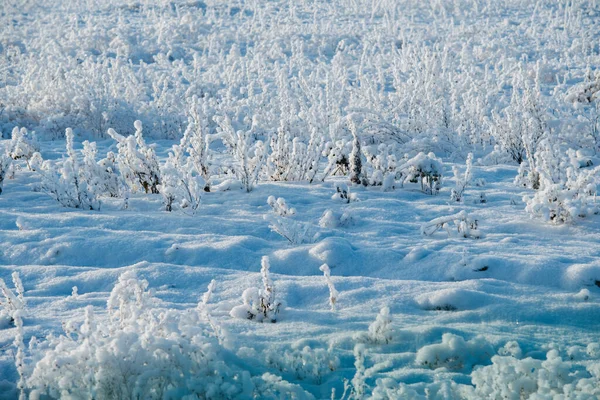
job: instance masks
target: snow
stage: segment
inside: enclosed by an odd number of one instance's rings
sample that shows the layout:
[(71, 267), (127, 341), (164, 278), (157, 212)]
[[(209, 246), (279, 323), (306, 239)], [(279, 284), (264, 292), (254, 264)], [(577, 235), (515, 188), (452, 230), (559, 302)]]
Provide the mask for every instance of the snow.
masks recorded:
[(0, 398), (116, 398), (479, 399), (600, 399), (600, 220), (597, 192), (600, 182), (600, 52), (598, 46), (600, 11), (596, 1), (370, 1), (162, 1), (47, 2), (8, 0), (0, 16), (0, 194)]

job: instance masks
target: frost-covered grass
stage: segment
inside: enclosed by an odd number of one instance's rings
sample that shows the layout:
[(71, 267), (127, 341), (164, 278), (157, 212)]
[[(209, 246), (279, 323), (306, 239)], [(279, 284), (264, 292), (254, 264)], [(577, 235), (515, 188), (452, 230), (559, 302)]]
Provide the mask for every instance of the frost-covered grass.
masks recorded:
[(0, 344), (0, 399), (31, 398), (244, 398), (593, 399), (600, 395), (600, 221), (597, 194), (600, 177), (600, 4), (597, 0), (551, 1), (505, 0), (201, 1), (143, 0), (69, 1), (3, 0), (0, 10), (0, 283)]

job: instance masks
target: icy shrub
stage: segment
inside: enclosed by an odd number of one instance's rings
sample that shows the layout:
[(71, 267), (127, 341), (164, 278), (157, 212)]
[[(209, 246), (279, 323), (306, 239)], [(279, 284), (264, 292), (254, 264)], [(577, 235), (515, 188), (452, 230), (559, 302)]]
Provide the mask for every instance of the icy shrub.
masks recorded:
[(336, 228), (348, 226), (354, 224), (354, 218), (349, 211), (339, 212), (334, 211), (329, 209), (324, 212), (319, 221), (319, 226), (323, 228)]
[(282, 121), (276, 134), (271, 137), (270, 143), (271, 153), (268, 158), (267, 163), (269, 179), (276, 181), (301, 181), (306, 180), (312, 183), (318, 170), (318, 166), (320, 158), (323, 139), (319, 137), (319, 132), (312, 126), (310, 137), (307, 143), (299, 138), (293, 136), (289, 123)]
[(249, 130), (235, 130), (232, 125), (229, 117), (214, 116), (214, 120), (218, 125), (220, 132), (218, 136), (223, 142), (229, 150), (232, 156), (233, 160), (231, 167), (235, 172), (237, 177), (242, 183), (247, 192), (252, 191), (259, 179), (259, 175), (267, 159), (267, 151), (263, 142), (259, 140), (255, 140), (255, 133), (252, 126)]
[(0, 155), (0, 194), (2, 194), (4, 181), (7, 174), (10, 168), (11, 164), (11, 159), (7, 154), (4, 154)]
[(323, 181), (330, 175), (346, 175), (349, 169), (349, 150), (346, 142), (342, 140), (339, 140), (334, 143), (329, 142), (325, 144), (322, 155), (327, 157), (328, 161), (321, 179)]
[(353, 137), (352, 146), (352, 150), (350, 154), (350, 161), (349, 165), (350, 171), (350, 182), (356, 184), (362, 184), (367, 182), (365, 177), (362, 176), (362, 155), (360, 139), (359, 139), (356, 126), (353, 120), (349, 117), (349, 128), (351, 132)]
[(89, 189), (98, 196), (122, 197), (126, 191), (123, 187), (121, 180), (117, 172), (116, 161), (114, 153), (109, 152), (106, 158), (97, 162), (96, 159), (97, 152), (96, 143), (92, 142), (84, 141), (82, 153), (83, 156), (82, 169), (83, 180), (88, 183)]
[(355, 335), (355, 339), (363, 342), (367, 342), (375, 344), (385, 344), (390, 343), (393, 339), (393, 331), (391, 325), (392, 319), (390, 313), (389, 307), (386, 306), (381, 308), (374, 322), (369, 325), (368, 332), (364, 334)]
[(135, 121), (134, 125), (136, 130), (135, 134), (127, 137), (120, 135), (112, 128), (108, 130), (108, 134), (117, 142), (118, 153), (117, 158), (118, 167), (123, 177), (133, 192), (137, 192), (142, 190), (146, 193), (151, 193), (155, 194), (159, 193), (160, 177), (160, 172), (159, 163), (153, 148), (147, 145), (143, 137), (141, 121)]
[(286, 203), (285, 199), (282, 197), (277, 198), (276, 200), (274, 196), (269, 196), (267, 200), (267, 204), (272, 208), (273, 212), (277, 215), (285, 217), (293, 215), (297, 212), (294, 208), (289, 208)]
[(442, 343), (425, 346), (417, 351), (415, 363), (432, 369), (445, 368), (451, 371), (471, 371), (475, 365), (487, 364), (490, 357), (495, 353), (492, 347), (486, 340), (481, 337), (477, 337), (467, 341), (463, 337), (449, 333), (445, 333), (442, 337)]
[(163, 198), (163, 202), (166, 211), (172, 211), (175, 206), (182, 210), (191, 214), (195, 214), (201, 203), (202, 195), (208, 188), (202, 173), (202, 165), (198, 166), (192, 155), (186, 157), (184, 153), (186, 144), (185, 141), (189, 139), (184, 136), (179, 145), (174, 145), (165, 163), (161, 168), (161, 183), (158, 188)]
[(16, 292), (16, 296), (12, 290), (8, 288), (4, 280), (0, 279), (0, 291), (2, 294), (4, 299), (0, 301), (0, 328), (7, 324), (15, 321), (15, 318), (22, 316), (25, 304), (24, 297), (24, 289), (19, 276), (17, 272), (13, 272), (12, 277)]
[(261, 262), (261, 272), (263, 287), (262, 289), (254, 287), (246, 289), (242, 295), (243, 304), (235, 307), (231, 310), (230, 315), (235, 318), (254, 320), (258, 322), (269, 322), (276, 323), (279, 313), (283, 306), (281, 302), (277, 300), (274, 286), (269, 274), (270, 264), (268, 256), (263, 256)]
[(293, 220), (294, 219), (278, 216), (265, 216), (264, 219), (270, 223), (269, 228), (287, 240), (292, 244), (296, 245), (300, 244), (313, 243), (317, 240), (319, 234), (316, 231), (315, 226), (311, 224)]
[(495, 355), (492, 359), (492, 365), (479, 368), (472, 372), (472, 382), (475, 388), (467, 387), (467, 392), (470, 398), (503, 399), (517, 400), (530, 398), (541, 399), (551, 398), (586, 399), (598, 398), (600, 394), (600, 374), (593, 364), (586, 370), (575, 370), (570, 362), (563, 361), (556, 350), (552, 350), (547, 353), (546, 360), (539, 360), (531, 358), (519, 359), (512, 356)]
[(337, 200), (343, 202), (348, 203), (359, 200), (355, 193), (351, 193), (348, 185), (342, 182), (335, 182), (334, 187), (336, 191), (332, 197), (333, 200)]
[(447, 231), (450, 238), (455, 236), (467, 238), (478, 238), (480, 234), (477, 229), (478, 225), (477, 220), (470, 218), (468, 214), (463, 210), (456, 214), (448, 216), (436, 218), (421, 226), (421, 234), (428, 236), (433, 234), (437, 231), (443, 229)]
[(39, 144), (35, 135), (35, 133), (29, 133), (26, 128), (22, 128), (14, 127), (12, 131), (11, 140), (8, 146), (7, 151), (8, 155), (14, 160), (24, 159), (28, 165), (31, 170), (30, 160), (36, 152), (40, 150)]
[(297, 379), (305, 381), (309, 381), (315, 384), (321, 384), (325, 378), (339, 367), (340, 363), (339, 358), (332, 353), (331, 349), (313, 348), (309, 346), (305, 346), (301, 348), (293, 348), (289, 350), (282, 351), (278, 349), (268, 351), (266, 355), (266, 363), (270, 366), (278, 370), (283, 373), (292, 375)]
[(42, 177), (41, 189), (46, 192), (64, 207), (87, 209), (88, 210), (96, 210), (100, 208), (100, 204), (98, 200), (98, 193), (95, 191), (100, 189), (98, 178), (95, 172), (86, 168), (86, 160), (82, 164), (73, 147), (73, 141), (74, 137), (73, 132), (70, 128), (66, 128), (66, 149), (68, 158), (63, 161), (61, 169), (47, 161), (42, 164), (42, 168), (38, 171)]
[(596, 201), (597, 186), (600, 173), (600, 166), (593, 169), (587, 168), (581, 168), (578, 161), (576, 152), (571, 149), (565, 154), (561, 152), (559, 146), (548, 142), (543, 142), (544, 146), (538, 155), (538, 168), (540, 180), (540, 187), (533, 197), (526, 196), (522, 199), (526, 202), (526, 211), (533, 217), (541, 217), (543, 220), (557, 224), (572, 222), (578, 217), (583, 217), (598, 212)]
[(401, 165), (398, 169), (404, 177), (403, 182), (409, 181), (415, 183), (420, 181), (421, 189), (424, 193), (432, 195), (438, 193), (441, 187), (443, 167), (441, 160), (436, 157), (433, 153), (426, 154), (421, 152)]
[(32, 399), (47, 396), (55, 398), (92, 398), (100, 400), (116, 399), (217, 398), (259, 398), (272, 395), (306, 397), (311, 397), (296, 385), (291, 384), (274, 375), (252, 376), (250, 372), (240, 367), (234, 356), (229, 353), (226, 363), (221, 347), (213, 336), (207, 334), (206, 322), (198, 310), (179, 311), (175, 310), (160, 311), (153, 308), (154, 298), (147, 288), (147, 281), (138, 279), (133, 271), (121, 275), (107, 303), (108, 322), (97, 321), (91, 306), (86, 307), (84, 323), (68, 322), (65, 326), (65, 334), (58, 337), (49, 337), (47, 345), (48, 349), (36, 363), (28, 383), (32, 391)]
[(466, 188), (470, 183), (472, 179), (472, 164), (473, 154), (469, 153), (466, 160), (466, 168), (463, 176), (460, 176), (458, 169), (455, 165), (453, 168), (453, 172), (455, 180), (455, 188), (452, 189), (450, 197), (452, 201), (460, 202), (462, 201), (464, 192)]

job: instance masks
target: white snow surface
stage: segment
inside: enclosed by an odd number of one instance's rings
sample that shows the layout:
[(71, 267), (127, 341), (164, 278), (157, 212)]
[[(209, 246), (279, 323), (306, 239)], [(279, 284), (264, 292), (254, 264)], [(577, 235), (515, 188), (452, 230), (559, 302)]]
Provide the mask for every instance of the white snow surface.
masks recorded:
[[(448, 186), (437, 197), (421, 193), (417, 185), (385, 193), (376, 188), (354, 187), (362, 201), (345, 204), (331, 200), (332, 186), (328, 183), (261, 183), (251, 193), (235, 190), (207, 194), (197, 215), (161, 211), (159, 195), (133, 195), (128, 210), (120, 210), (120, 200), (105, 199), (101, 211), (83, 211), (64, 208), (44, 194), (33, 190), (39, 178), (24, 168), (5, 184), (5, 192), (0, 198), (0, 237), (2, 241), (0, 277), (9, 282), (13, 270), (21, 274), (28, 308), (24, 319), (25, 339), (61, 333), (61, 323), (72, 318), (82, 320), (85, 306), (90, 305), (102, 316), (108, 296), (121, 273), (132, 270), (148, 281), (163, 309), (194, 308), (212, 279), (217, 282), (208, 307), (212, 316), (229, 334), (234, 349), (243, 355), (252, 348), (252, 369), (282, 373), (260, 354), (304, 348), (331, 349), (341, 364), (317, 383), (284, 373), (284, 378), (298, 384), (318, 398), (328, 398), (333, 387), (342, 393), (342, 378), (353, 377), (352, 348), (356, 335), (366, 331), (383, 306), (390, 307), (394, 335), (390, 344), (369, 346), (370, 361), (391, 363), (367, 382), (374, 384), (375, 378), (388, 376), (418, 388), (442, 378), (469, 385), (471, 369), (461, 365), (460, 372), (425, 368), (419, 362), (418, 349), (441, 342), (444, 333), (474, 339), (495, 351), (510, 341), (517, 341), (527, 356), (542, 357), (548, 346), (564, 349), (598, 343), (598, 322), (600, 318), (600, 266), (600, 220), (595, 216), (576, 225), (554, 226), (541, 224), (524, 216), (523, 204), (510, 204), (524, 190), (511, 185), (517, 167), (495, 166), (477, 168), (478, 175), (487, 181), (488, 204), (466, 203), (459, 207), (478, 219), (483, 236), (479, 239), (451, 238), (443, 231), (427, 237), (419, 233), (423, 221), (458, 212), (458, 206), (447, 201)], [(228, 315), (247, 287), (259, 287), (261, 256), (269, 255), (273, 283), (285, 307), (275, 324), (235, 319)], [(313, 225), (319, 236), (317, 243), (293, 245), (271, 230), (262, 216), (272, 213), (267, 197), (282, 196), (297, 209), (294, 220)], [(14, 394), (15, 371), (11, 347), (15, 328), (0, 329), (0, 376), (9, 398)], [(337, 228), (320, 228), (319, 221), (326, 209), (361, 215), (354, 224)], [(318, 268), (325, 262), (331, 267), (332, 280), (339, 293), (335, 311), (330, 311), (328, 289)], [(474, 363), (490, 364), (491, 355), (473, 354)], [(468, 189), (465, 196), (476, 197), (479, 189)], [(44, 142), (43, 147), (51, 150), (58, 143)], [(79, 295), (70, 296), (75, 285)]]

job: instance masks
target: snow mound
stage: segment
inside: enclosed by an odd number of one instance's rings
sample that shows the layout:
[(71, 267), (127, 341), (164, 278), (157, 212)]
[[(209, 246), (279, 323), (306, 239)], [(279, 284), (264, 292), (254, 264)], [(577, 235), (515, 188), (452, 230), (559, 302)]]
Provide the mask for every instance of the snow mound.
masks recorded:
[(309, 254), (321, 262), (327, 264), (332, 268), (338, 267), (348, 263), (354, 256), (354, 249), (348, 240), (337, 237), (330, 237), (325, 239), (309, 250)]
[(450, 288), (422, 294), (417, 296), (415, 299), (420, 308), (427, 310), (444, 310), (448, 311), (463, 310), (469, 310), (484, 306), (491, 303), (491, 296), (479, 291), (457, 288)]
[(564, 273), (562, 282), (564, 287), (570, 289), (578, 289), (582, 286), (594, 286), (592, 285), (600, 286), (600, 262), (589, 264), (575, 264), (568, 267)]

